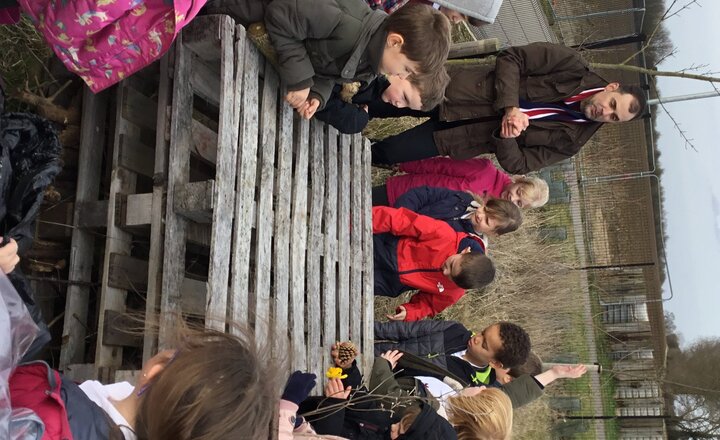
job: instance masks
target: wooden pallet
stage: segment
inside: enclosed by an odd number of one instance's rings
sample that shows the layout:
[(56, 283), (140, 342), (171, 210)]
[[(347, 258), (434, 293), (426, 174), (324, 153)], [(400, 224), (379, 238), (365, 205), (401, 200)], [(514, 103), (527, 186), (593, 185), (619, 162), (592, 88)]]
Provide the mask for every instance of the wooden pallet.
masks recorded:
[[(63, 358), (66, 366), (73, 366), (79, 379), (91, 375), (105, 379), (131, 376), (123, 362), (122, 347), (141, 347), (144, 361), (169, 342), (175, 320), (189, 316), (201, 317), (207, 327), (232, 332), (240, 325), (251, 327), (260, 343), (289, 358), (293, 367), (321, 375), (330, 364), (330, 346), (337, 340), (353, 340), (362, 350), (361, 364), (370, 367), (373, 356), (373, 304), (370, 151), (368, 142), (360, 137), (343, 135), (319, 122), (299, 119), (283, 99), (285, 90), (274, 70), (245, 35), (245, 29), (226, 16), (197, 17), (180, 35), (171, 54), (161, 62), (153, 96), (137, 95), (132, 77), (116, 90), (118, 109), (108, 161), (112, 159), (109, 201), (97, 201), (99, 167), (79, 171), (78, 201), (105, 215), (79, 228), (86, 216), (77, 212), (73, 241), (91, 249), (98, 236), (89, 226), (101, 228), (104, 239), (99, 322), (95, 364), (83, 364), (82, 341), (85, 337), (68, 317), (76, 315), (77, 307), (66, 312), (67, 340)], [(147, 330), (143, 337), (121, 339), (116, 330), (128, 324), (121, 319), (130, 286), (140, 286), (146, 297)], [(92, 145), (99, 132), (88, 113), (82, 145)], [(148, 253), (141, 258), (128, 247), (135, 236), (150, 242)], [(143, 125), (145, 143), (133, 142), (129, 151), (127, 138), (133, 138), (135, 123)], [(88, 112), (98, 112), (103, 97), (86, 94)], [(134, 181), (152, 176), (152, 186), (141, 191)], [(83, 279), (90, 279), (90, 270), (83, 266), (85, 250), (72, 267), (87, 269)], [(95, 150), (80, 148), (82, 168), (83, 156), (100, 158)], [(160, 325), (159, 340), (151, 330), (156, 315)], [(152, 129), (155, 145), (147, 145), (147, 131)]]

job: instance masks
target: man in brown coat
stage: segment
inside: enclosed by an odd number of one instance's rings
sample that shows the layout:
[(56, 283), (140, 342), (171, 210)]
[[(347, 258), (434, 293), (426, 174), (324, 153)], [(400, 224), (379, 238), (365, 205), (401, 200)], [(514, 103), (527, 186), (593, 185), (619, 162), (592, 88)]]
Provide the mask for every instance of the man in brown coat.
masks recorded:
[[(502, 167), (510, 173), (521, 174), (536, 170), (573, 156), (603, 124), (630, 121), (643, 114), (646, 103), (644, 91), (635, 86), (622, 86), (617, 83), (610, 83), (589, 69), (587, 63), (576, 50), (560, 45), (548, 43), (535, 43), (530, 45), (509, 48), (498, 56), (494, 65), (455, 65), (448, 68), (451, 80), (446, 92), (446, 100), (432, 112), (425, 114), (430, 120), (414, 128), (373, 145), (373, 164), (391, 164), (441, 155), (463, 160), (485, 153), (494, 153)], [(370, 112), (373, 117), (411, 114), (406, 111)]]

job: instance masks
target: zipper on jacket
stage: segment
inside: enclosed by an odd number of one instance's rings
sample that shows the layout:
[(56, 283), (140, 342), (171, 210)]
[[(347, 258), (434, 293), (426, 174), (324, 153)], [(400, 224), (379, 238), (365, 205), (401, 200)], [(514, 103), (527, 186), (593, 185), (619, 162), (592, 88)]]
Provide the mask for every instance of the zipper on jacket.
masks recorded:
[(399, 271), (398, 274), (401, 275), (423, 272), (442, 272), (442, 268), (438, 268), (436, 269), (416, 269), (405, 271)]

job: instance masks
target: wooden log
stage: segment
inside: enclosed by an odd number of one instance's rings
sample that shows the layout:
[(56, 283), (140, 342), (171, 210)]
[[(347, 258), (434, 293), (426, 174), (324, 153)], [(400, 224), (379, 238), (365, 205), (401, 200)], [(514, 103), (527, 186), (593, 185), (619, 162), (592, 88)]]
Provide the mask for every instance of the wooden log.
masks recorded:
[(216, 184), (215, 180), (208, 180), (200, 182), (190, 182), (176, 185), (174, 191), (174, 204), (173, 209), (175, 214), (180, 215), (190, 220), (200, 223), (211, 223), (213, 219), (213, 210), (217, 204), (215, 200)]
[[(321, 231), (322, 223), (322, 214), (324, 206), (324, 188), (325, 184), (324, 167), (324, 124), (313, 118), (310, 125), (310, 189), (311, 195), (309, 212), (307, 261), (306, 265), (307, 279), (307, 331), (308, 371), (321, 377), (323, 368), (323, 350), (321, 339), (322, 326), (321, 303), (321, 280), (320, 251), (324, 246), (324, 238)], [(322, 386), (318, 385), (315, 392), (319, 392)]]
[(371, 151), (369, 141), (356, 134), (355, 139), (361, 149), (362, 167), (361, 165), (363, 194), (362, 198), (362, 232), (363, 236), (362, 255), (363, 284), (362, 299), (362, 345), (361, 350), (363, 362), (363, 371), (370, 370), (374, 359), (374, 268), (373, 245), (372, 210), (371, 189), (372, 185), (371, 168)]
[(110, 253), (110, 263), (108, 281), (108, 285), (115, 288), (140, 292), (144, 292), (147, 287), (148, 261), (117, 253)]
[(132, 347), (138, 348), (142, 346), (143, 340), (142, 335), (137, 332), (137, 328), (140, 324), (135, 320), (122, 313), (111, 310), (106, 310), (104, 319), (103, 340), (103, 344), (107, 346)]
[(236, 187), (237, 191), (235, 206), (235, 223), (233, 235), (231, 290), (233, 296), (232, 305), (232, 321), (243, 325), (249, 322), (249, 306), (248, 302), (250, 265), (250, 243), (252, 218), (250, 214), (254, 201), (257, 165), (259, 96), (258, 83), (258, 72), (261, 61), (260, 55), (248, 40), (239, 40), (245, 42), (244, 55), (242, 69), (238, 68), (242, 73), (241, 81), (243, 93), (241, 100), (242, 104), (235, 108), (240, 112), (238, 119), (240, 124), (237, 183)]
[(470, 41), (461, 43), (451, 44), (448, 59), (453, 59), (464, 58), (479, 55), (493, 54), (499, 51), (500, 47), (500, 41), (496, 38), (492, 38), (475, 41)]
[[(82, 209), (83, 203), (96, 201), (99, 195), (101, 168), (108, 100), (108, 92), (93, 94), (87, 87), (83, 85), (83, 105), (78, 167), (78, 174), (75, 209), (73, 223), (76, 227), (72, 229), (71, 250), (68, 279), (89, 283), (91, 280), (95, 234), (85, 228), (79, 226), (84, 218)], [(60, 369), (66, 370), (69, 364), (78, 364), (84, 361), (86, 337), (88, 304), (90, 289), (87, 285), (74, 284), (67, 287), (62, 342), (59, 364)]]
[[(173, 47), (160, 61), (160, 75), (158, 89), (158, 111), (156, 117), (156, 132), (153, 177), (153, 189), (150, 204), (150, 247), (148, 257), (148, 285), (146, 295), (145, 322), (145, 328), (143, 348), (143, 365), (158, 352), (157, 326), (157, 314), (160, 308), (160, 302), (162, 295), (163, 247), (164, 231), (166, 182), (168, 158), (168, 139), (165, 132), (169, 129), (169, 105), (171, 96), (170, 59), (175, 51)], [(138, 208), (137, 212), (148, 212)], [(126, 217), (126, 221), (131, 220)]]
[[(275, 186), (276, 206), (274, 213), (273, 262), (273, 288), (275, 307), (275, 326), (274, 337), (276, 353), (288, 353), (290, 322), (289, 308), (290, 302), (289, 292), (290, 288), (290, 271), (291, 265), (290, 254), (291, 232), (291, 205), (293, 137), (293, 109), (287, 104), (283, 103), (280, 107), (278, 126), (278, 144), (276, 182)], [(284, 88), (280, 92), (281, 96), (285, 94)]]
[(337, 223), (338, 209), (338, 141), (338, 131), (332, 127), (328, 126), (325, 142), (325, 197), (323, 218), (324, 228), (324, 248), (322, 278), (322, 340), (324, 349), (323, 351), (322, 365), (333, 365), (328, 348), (338, 339), (337, 324), (337, 259), (338, 237)]
[(339, 164), (338, 211), (338, 280), (337, 284), (338, 294), (338, 340), (345, 341), (350, 339), (350, 297), (351, 293), (350, 282), (350, 219), (351, 209), (350, 200), (351, 196), (350, 185), (352, 173), (350, 161), (351, 139), (349, 135), (340, 136), (339, 149), (340, 157)]
[(215, 205), (212, 214), (212, 225), (208, 280), (208, 291), (206, 321), (206, 327), (224, 331), (227, 313), (228, 285), (232, 244), (230, 238), (232, 234), (235, 199), (236, 168), (238, 153), (238, 125), (234, 115), (235, 107), (235, 60), (234, 49), (235, 27), (233, 20), (228, 16), (221, 16), (218, 24), (220, 45), (220, 96), (217, 155), (214, 196)]
[(267, 62), (263, 87), (261, 108), (260, 145), (259, 153), (260, 159), (259, 192), (257, 206), (255, 252), (254, 294), (255, 302), (254, 311), (256, 320), (255, 327), (255, 333), (259, 340), (268, 340), (270, 336), (270, 308), (271, 300), (270, 296), (271, 282), (271, 255), (273, 228), (273, 202), (277, 117), (277, 107), (279, 87), (279, 79), (273, 68)]
[(306, 272), (305, 274), (307, 239), (308, 234), (307, 225), (308, 218), (307, 211), (307, 197), (309, 141), (309, 124), (307, 120), (296, 117), (297, 128), (295, 142), (295, 158), (292, 191), (292, 203), (290, 257), (291, 263), (290, 267), (291, 329), (290, 335), (292, 354), (292, 368), (306, 371), (308, 367), (305, 337), (305, 290)]
[(168, 158), (167, 188), (162, 287), (162, 296), (160, 302), (160, 330), (158, 344), (163, 347), (168, 340), (175, 320), (179, 318), (181, 310), (180, 287), (185, 276), (186, 219), (174, 214), (174, 196), (176, 187), (189, 181), (189, 164), (190, 152), (188, 147), (191, 137), (193, 95), (189, 79), (190, 74), (189, 51), (183, 45), (184, 32), (179, 35), (175, 45), (175, 57), (169, 151)]

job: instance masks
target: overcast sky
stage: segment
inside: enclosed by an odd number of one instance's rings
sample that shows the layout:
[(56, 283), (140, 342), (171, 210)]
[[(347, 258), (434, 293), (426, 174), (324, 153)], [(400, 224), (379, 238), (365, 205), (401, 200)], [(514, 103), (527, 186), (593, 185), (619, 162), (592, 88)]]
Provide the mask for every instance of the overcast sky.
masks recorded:
[[(675, 298), (665, 303), (665, 309), (675, 314), (675, 322), (685, 345), (703, 337), (720, 337), (720, 96), (701, 100), (665, 104), (668, 111), (680, 124), (698, 151), (685, 147), (684, 142), (666, 114), (658, 107), (658, 130), (662, 133), (656, 144), (662, 154), (661, 163), (663, 170), (662, 184), (664, 189), (667, 232), (669, 238), (667, 244), (669, 272)], [(679, 70), (695, 65), (708, 64), (704, 71), (713, 71), (715, 76), (720, 76), (720, 46), (716, 44), (720, 39), (720, 2), (716, 0), (700, 0), (702, 7), (696, 6), (667, 21), (673, 43), (677, 49), (677, 54), (659, 66), (659, 70)], [(712, 87), (706, 83), (685, 79), (660, 78), (659, 82), (660, 92), (664, 97), (712, 91)], [(668, 297), (670, 293), (666, 282), (664, 296)]]

